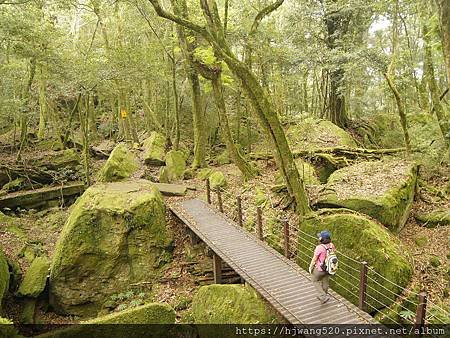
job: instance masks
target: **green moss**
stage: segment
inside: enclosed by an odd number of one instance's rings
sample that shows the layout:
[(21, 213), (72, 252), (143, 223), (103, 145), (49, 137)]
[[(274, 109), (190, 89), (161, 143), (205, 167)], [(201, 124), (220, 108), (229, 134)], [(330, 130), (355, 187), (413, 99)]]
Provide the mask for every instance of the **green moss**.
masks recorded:
[(168, 304), (150, 303), (151, 304), (146, 304), (120, 312), (114, 313), (88, 321), (82, 323), (86, 324), (171, 324), (175, 323), (175, 312)]
[(426, 237), (417, 237), (416, 239), (415, 237), (415, 242), (418, 247), (424, 247), (426, 246), (428, 242), (428, 238)]
[(5, 256), (1, 248), (0, 249), (0, 313), (2, 313), (2, 301), (9, 287), (9, 283), (10, 277), (8, 264)]
[(219, 188), (224, 188), (227, 184), (226, 178), (225, 178), (224, 174), (220, 171), (214, 171), (209, 177), (210, 182), (210, 186), (212, 190), (216, 190)]
[(193, 169), (189, 168), (185, 170), (183, 174), (183, 178), (186, 180), (187, 180), (191, 179), (195, 177), (195, 171)]
[(170, 183), (176, 180), (183, 179), (183, 175), (186, 168), (186, 163), (184, 155), (181, 151), (172, 150), (167, 153), (165, 158), (166, 162), (167, 177)]
[(218, 156), (217, 157), (217, 164), (222, 165), (228, 164), (231, 163), (230, 157), (229, 154), (227, 150), (225, 150)]
[(46, 165), (52, 169), (57, 169), (62, 167), (71, 166), (75, 166), (80, 164), (80, 157), (77, 151), (78, 150), (71, 148), (73, 149), (67, 149), (56, 152), (55, 153), (50, 155), (50, 157), (46, 156), (45, 161), (49, 163)]
[[(297, 169), (301, 178), (306, 185), (319, 185), (320, 181), (315, 169), (312, 165), (305, 161), (299, 158), (298, 157), (295, 161)], [(280, 172), (277, 172), (277, 174), (275, 180), (275, 184), (280, 185), (285, 185), (284, 180)]]
[(252, 288), (240, 285), (216, 285), (202, 286), (195, 295), (192, 302), (192, 312), (196, 324), (231, 324), (235, 323), (244, 324), (259, 324), (274, 323), (278, 321), (275, 312), (258, 295)]
[[(399, 240), (381, 225), (363, 216), (343, 211), (337, 214), (335, 210), (324, 210), (323, 215), (307, 219), (300, 224), (300, 229), (310, 235), (300, 232), (298, 236), (298, 262), (303, 268), (307, 269), (315, 247), (317, 245), (316, 234), (322, 230), (326, 229), (331, 231), (333, 241), (338, 251), (353, 259), (348, 259), (342, 255), (337, 254), (341, 262), (340, 271), (332, 279), (332, 288), (356, 305), (358, 301), (359, 272), (360, 268), (359, 263), (354, 262), (366, 261), (368, 265), (384, 278), (380, 277), (369, 269), (369, 295), (383, 304), (391, 304), (394, 300), (392, 293), (401, 293), (401, 288), (409, 284), (413, 270), (409, 253)], [(368, 298), (369, 310), (380, 307), (379, 303)], [(399, 288), (383, 279), (385, 278), (400, 286)]]
[(308, 118), (299, 122), (295, 125), (290, 126), (287, 131), (287, 138), (293, 151), (302, 150), (308, 150), (333, 147), (354, 147), (357, 145), (351, 135), (328, 120), (324, 120), (312, 118)]
[(160, 268), (171, 259), (172, 237), (166, 227), (164, 202), (162, 196), (155, 186), (146, 180), (137, 180), (93, 185), (76, 202), (60, 235), (53, 258), (50, 277), (50, 303), (60, 313), (66, 313), (82, 316), (91, 316), (96, 314), (110, 294), (120, 292), (127, 289), (129, 284), (145, 281), (150, 281), (158, 275)]
[(268, 200), (268, 199), (263, 190), (259, 187), (257, 187), (255, 193), (255, 205), (261, 207), (263, 207), (266, 203)]
[(200, 170), (199, 170), (197, 174), (197, 178), (201, 180), (206, 180), (212, 174), (213, 170), (210, 168), (204, 168)]
[[(168, 304), (150, 303), (141, 306), (99, 317), (92, 320), (82, 322), (81, 325), (73, 326), (67, 329), (58, 330), (37, 336), (40, 338), (68, 338), (91, 337), (129, 337), (133, 336), (140, 337), (172, 337), (170, 332), (171, 328), (167, 326), (156, 326), (152, 327), (143, 325), (134, 325), (131, 335), (130, 328), (127, 324), (175, 324), (175, 312)], [(103, 325), (105, 324), (123, 324), (121, 325)]]
[(436, 268), (440, 266), (441, 264), (441, 263), (438, 257), (436, 256), (432, 256), (429, 260), (430, 265)]
[(159, 180), (158, 178), (159, 183), (170, 183), (169, 176), (168, 172), (167, 167), (163, 166), (164, 167), (160, 167), (159, 174)]
[(2, 189), (8, 192), (12, 192), (15, 191), (20, 190), (24, 182), (26, 181), (25, 178), (20, 177), (4, 185)]
[(419, 213), (415, 215), (415, 217), (419, 222), (423, 223), (426, 227), (431, 228), (433, 228), (437, 226), (441, 226), (450, 225), (450, 209), (438, 209), (427, 213)]
[(119, 181), (130, 177), (138, 168), (138, 164), (136, 159), (133, 154), (129, 151), (125, 145), (121, 143), (117, 145), (111, 153), (108, 159), (104, 165), (101, 169), (98, 176), (98, 180), (101, 182), (110, 182)]
[(26, 299), (23, 307), (20, 319), (20, 323), (23, 324), (34, 324), (35, 311), (36, 305), (36, 299)]
[(143, 157), (146, 164), (155, 165), (164, 165), (165, 161), (165, 137), (157, 132), (152, 132), (149, 138), (145, 139), (143, 143), (144, 152)]
[(0, 317), (0, 337), (11, 338), (19, 338), (24, 336), (19, 335), (17, 330), (13, 324), (13, 322), (8, 319)]
[(37, 257), (33, 262), (25, 274), (23, 281), (19, 288), (18, 293), (21, 296), (34, 297), (38, 297), (44, 289), (46, 284), (50, 263), (47, 257)]
[(374, 162), (362, 162), (336, 171), (329, 177), (326, 191), (320, 198), (318, 204), (324, 206), (338, 206), (354, 210), (368, 215), (378, 220), (394, 232), (399, 232), (405, 224), (410, 212), (414, 196), (417, 176), (417, 165), (402, 161), (376, 161)]

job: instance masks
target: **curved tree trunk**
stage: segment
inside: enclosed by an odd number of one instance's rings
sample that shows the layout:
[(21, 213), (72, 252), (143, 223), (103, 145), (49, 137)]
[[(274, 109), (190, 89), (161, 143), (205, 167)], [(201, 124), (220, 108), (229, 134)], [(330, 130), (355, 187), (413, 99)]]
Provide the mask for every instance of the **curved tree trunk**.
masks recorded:
[(218, 109), (219, 115), (219, 123), (226, 145), (227, 150), (232, 160), (236, 165), (242, 173), (245, 179), (253, 177), (256, 173), (254, 169), (253, 169), (242, 155), (239, 150), (235, 145), (229, 125), (224, 98), (223, 97), (223, 87), (220, 75), (211, 80), (215, 101)]

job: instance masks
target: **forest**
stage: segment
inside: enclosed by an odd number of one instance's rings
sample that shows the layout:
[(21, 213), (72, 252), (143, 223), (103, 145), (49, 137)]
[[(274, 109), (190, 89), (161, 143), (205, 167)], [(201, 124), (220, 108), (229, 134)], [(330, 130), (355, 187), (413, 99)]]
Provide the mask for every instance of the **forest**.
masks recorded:
[[(0, 337), (176, 337), (233, 337), (234, 329), (194, 324), (358, 324), (393, 327), (434, 326), (450, 332), (450, 0), (0, 0)], [(310, 266), (322, 230), (330, 232), (339, 267), (335, 274)], [(316, 295), (316, 269), (330, 279), (330, 290), (325, 301)], [(100, 325), (96, 324), (165, 324), (157, 327)]]

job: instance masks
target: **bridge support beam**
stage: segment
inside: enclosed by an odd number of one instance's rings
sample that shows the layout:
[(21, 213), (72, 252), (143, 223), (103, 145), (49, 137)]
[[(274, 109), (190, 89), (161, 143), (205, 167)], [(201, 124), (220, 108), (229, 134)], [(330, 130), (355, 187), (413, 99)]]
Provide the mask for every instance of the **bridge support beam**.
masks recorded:
[(221, 284), (222, 282), (222, 260), (218, 255), (214, 253), (213, 256), (213, 265), (214, 283), (217, 284)]

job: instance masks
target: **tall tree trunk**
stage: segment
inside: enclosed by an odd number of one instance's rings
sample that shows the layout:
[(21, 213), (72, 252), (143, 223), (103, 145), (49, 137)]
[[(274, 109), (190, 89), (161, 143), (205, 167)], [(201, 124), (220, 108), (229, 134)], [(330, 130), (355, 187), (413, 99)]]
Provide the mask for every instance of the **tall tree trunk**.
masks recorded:
[(394, 96), (401, 124), (403, 131), (406, 150), (409, 155), (411, 151), (410, 141), (405, 110), (401, 96), (394, 82), (393, 78), (395, 71), (395, 67), (397, 59), (397, 55), (399, 50), (398, 27), (398, 13), (399, 7), (398, 0), (396, 0), (395, 4), (395, 8), (392, 27), (392, 52), (391, 61), (386, 72), (383, 73), (384, 76)]
[(47, 85), (46, 80), (46, 73), (43, 65), (39, 65), (39, 84), (38, 88), (39, 96), (38, 94), (39, 112), (40, 112), (39, 117), (39, 127), (37, 136), (40, 140), (44, 138), (45, 134), (46, 126), (48, 118), (48, 108), (46, 94), (46, 89)]
[(439, 9), (440, 27), (442, 39), (442, 43), (444, 56), (446, 62), (447, 78), (448, 83), (447, 84), (450, 88), (450, 0), (436, 0)]
[(430, 95), (432, 101), (433, 109), (436, 113), (437, 120), (446, 146), (449, 148), (450, 146), (450, 120), (446, 114), (440, 100), (440, 96), (438, 86), (436, 81), (431, 48), (430, 43), (430, 39), (428, 33), (428, 28), (425, 24), (423, 27), (423, 33), (425, 44), (424, 48), (425, 48), (424, 66), (426, 69), (426, 79)]
[(223, 97), (223, 87), (221, 79), (220, 80), (220, 75), (211, 80), (215, 100), (219, 114), (219, 123), (226, 145), (227, 150), (231, 158), (246, 179), (253, 177), (256, 173), (256, 172), (243, 157), (239, 150), (234, 143), (228, 120), (226, 109), (225, 101)]
[[(186, 36), (187, 32), (185, 28), (177, 25), (177, 33), (181, 50), (182, 50), (185, 60), (185, 69), (192, 91), (193, 120), (194, 138), (194, 156), (192, 166), (194, 169), (204, 167), (206, 163), (207, 131), (206, 133), (205, 115), (203, 109), (203, 103), (201, 90), (199, 76), (193, 64), (193, 54), (195, 47), (193, 43), (189, 42)], [(176, 14), (185, 17), (188, 15), (187, 10), (187, 6), (185, 0), (171, 0), (172, 6)]]
[(201, 5), (207, 26), (206, 31), (201, 27), (184, 18), (169, 13), (162, 8), (158, 0), (150, 0), (158, 14), (179, 24), (194, 30), (209, 42), (217, 55), (221, 57), (233, 73), (235, 77), (241, 80), (245, 93), (250, 100), (261, 125), (272, 142), (274, 147), (274, 157), (286, 183), (289, 192), (296, 204), (296, 209), (301, 216), (311, 212), (303, 182), (297, 169), (283, 129), (276, 112), (269, 98), (253, 73), (248, 67), (235, 56), (225, 39), (222, 25), (215, 0), (201, 0)]

